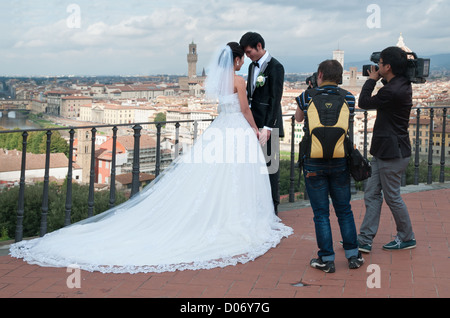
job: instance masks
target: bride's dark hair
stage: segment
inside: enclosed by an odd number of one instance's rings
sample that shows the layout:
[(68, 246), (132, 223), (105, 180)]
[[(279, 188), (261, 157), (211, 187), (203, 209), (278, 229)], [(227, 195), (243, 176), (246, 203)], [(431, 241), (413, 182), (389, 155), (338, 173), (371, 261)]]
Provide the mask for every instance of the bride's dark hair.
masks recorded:
[(235, 42), (229, 42), (227, 45), (231, 48), (233, 55), (233, 59), (234, 61), (237, 57), (242, 58), (243, 55), (244, 57), (244, 51), (242, 47), (241, 47), (239, 43)]
[(228, 96), (233, 94), (234, 90), (234, 75), (236, 58), (242, 58), (244, 55), (244, 51), (237, 42), (229, 42), (226, 46), (218, 50), (214, 57), (213, 57), (205, 84), (205, 92), (209, 99), (216, 99), (222, 96)]

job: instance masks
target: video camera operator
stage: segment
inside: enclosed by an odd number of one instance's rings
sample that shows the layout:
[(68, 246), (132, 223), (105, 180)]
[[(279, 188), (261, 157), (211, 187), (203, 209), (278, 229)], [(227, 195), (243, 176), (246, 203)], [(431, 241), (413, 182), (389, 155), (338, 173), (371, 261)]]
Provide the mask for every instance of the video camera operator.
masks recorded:
[[(398, 47), (389, 47), (381, 52), (377, 71), (374, 64), (369, 71), (369, 76), (362, 89), (359, 99), (359, 108), (366, 110), (377, 110), (377, 115), (374, 127), (370, 152), (373, 157), (372, 162), (372, 175), (367, 182), (365, 196), (366, 213), (358, 237), (359, 250), (367, 253), (371, 251), (372, 243), (379, 226), (383, 196), (393, 215), (397, 228), (397, 235), (395, 240), (384, 245), (382, 249), (395, 250), (408, 249), (416, 247), (416, 243), (408, 210), (401, 196), (400, 191), (402, 174), (407, 168), (411, 155), (411, 147), (408, 130), (410, 114), (412, 106), (412, 89), (411, 80), (407, 77), (408, 59), (407, 53)], [(381, 78), (384, 85), (376, 95), (372, 96), (376, 84)]]

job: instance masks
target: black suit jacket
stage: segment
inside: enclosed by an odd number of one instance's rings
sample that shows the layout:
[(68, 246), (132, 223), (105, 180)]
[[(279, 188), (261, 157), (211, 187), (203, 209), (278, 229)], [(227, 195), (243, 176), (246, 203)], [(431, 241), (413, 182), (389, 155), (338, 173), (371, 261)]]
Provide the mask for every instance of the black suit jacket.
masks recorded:
[(368, 79), (362, 88), (359, 99), (359, 107), (366, 110), (377, 109), (377, 116), (373, 130), (373, 134), (370, 152), (373, 156), (382, 159), (406, 158), (411, 156), (411, 147), (408, 129), (411, 109), (413, 105), (412, 98), (412, 87), (410, 82), (406, 77), (400, 76), (396, 76), (379, 90), (377, 94), (373, 96), (372, 93), (376, 85), (377, 81), (372, 79)]
[[(265, 84), (261, 87), (256, 87), (252, 94), (253, 75), (252, 77), (254, 65), (250, 64), (247, 85), (247, 91), (249, 102), (255, 122), (258, 128), (263, 128), (264, 126), (272, 128), (279, 128), (279, 137), (284, 137), (281, 102), (283, 92), (285, 71), (283, 66), (279, 61), (274, 58), (269, 56), (267, 66), (263, 65), (261, 66), (261, 70), (265, 77)], [(256, 74), (253, 76), (258, 76), (260, 74)]]

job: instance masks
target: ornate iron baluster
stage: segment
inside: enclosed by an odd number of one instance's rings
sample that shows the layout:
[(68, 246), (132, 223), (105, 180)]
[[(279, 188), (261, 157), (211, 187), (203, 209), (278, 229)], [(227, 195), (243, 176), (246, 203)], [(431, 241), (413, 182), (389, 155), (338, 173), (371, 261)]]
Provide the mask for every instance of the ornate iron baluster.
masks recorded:
[(428, 169), (427, 180), (427, 184), (432, 184), (432, 175), (433, 155), (433, 124), (434, 114), (434, 110), (432, 107), (430, 110), (430, 122), (429, 133), (428, 158)]
[(138, 193), (139, 192), (140, 182), (140, 162), (139, 164), (140, 156), (140, 140), (142, 127), (139, 125), (137, 125), (133, 127), (134, 131), (134, 148), (133, 161), (132, 180), (132, 184), (131, 197)]
[(116, 198), (116, 188), (115, 184), (116, 170), (116, 162), (117, 142), (117, 133), (118, 129), (116, 125), (113, 128), (113, 142), (111, 170), (110, 188), (110, 192), (109, 207), (112, 208), (115, 206)]
[(73, 204), (72, 201), (72, 197), (73, 163), (73, 152), (74, 136), (75, 132), (72, 128), (69, 133), (70, 134), (69, 155), (68, 173), (67, 178), (67, 189), (66, 193), (65, 214), (65, 220), (64, 225), (67, 226), (71, 224), (71, 213)]
[(419, 172), (420, 160), (419, 156), (420, 142), (419, 133), (420, 135), (420, 115), (421, 111), (422, 110), (418, 109), (416, 111), (417, 115), (416, 132), (416, 139), (415, 146), (416, 144), (415, 154), (415, 158), (414, 181), (414, 185), (418, 185), (419, 183)]
[[(350, 115), (349, 122), (349, 138), (352, 144), (354, 143), (354, 118), (355, 114), (353, 111)], [(350, 176), (350, 180), (351, 192), (352, 194), (356, 194), (357, 193), (356, 188), (356, 184), (355, 180), (351, 177)]]
[(26, 156), (27, 142), (28, 134), (25, 130), (22, 135), (23, 139), (22, 145), (22, 157), (21, 168), (20, 185), (18, 202), (17, 219), (15, 238), (16, 242), (22, 241), (23, 237), (23, 228), (24, 208), (24, 204), (25, 182), (26, 160)]
[(178, 158), (179, 154), (179, 132), (180, 124), (178, 121), (175, 125), (176, 130), (175, 133), (175, 159)]
[(290, 177), (289, 198), (289, 202), (295, 202), (295, 116), (292, 116), (291, 121), (291, 157), (290, 155), (291, 160), (290, 165)]
[(95, 150), (96, 132), (97, 132), (96, 128), (94, 128), (90, 131), (92, 131), (91, 142), (91, 156), (90, 177), (89, 191), (88, 204), (88, 217), (92, 217), (94, 213), (94, 194), (95, 172)]
[(445, 156), (446, 144), (445, 146), (446, 138), (446, 126), (447, 112), (447, 108), (443, 108), (443, 126), (441, 146), (441, 154), (440, 171), (440, 175), (439, 182), (444, 184), (445, 180)]
[(367, 158), (368, 154), (368, 117), (368, 112), (366, 111), (364, 111), (364, 121), (363, 119), (364, 125), (364, 133), (363, 131), (364, 137), (363, 154), (364, 158), (368, 159)]
[(195, 120), (193, 124), (194, 126), (194, 142), (196, 141), (198, 136), (197, 137), (198, 131), (198, 121)]
[(158, 123), (156, 127), (157, 127), (157, 132), (156, 151), (156, 156), (155, 173), (155, 177), (158, 177), (160, 173), (161, 157), (161, 144), (160, 146), (161, 138), (161, 127), (162, 127), (161, 123)]
[[(368, 154), (368, 111), (364, 111), (364, 121), (363, 119), (364, 125), (364, 137), (363, 154), (364, 158), (366, 158), (367, 160)], [(363, 191), (365, 191), (368, 180), (364, 180), (363, 183)]]
[(40, 237), (44, 236), (47, 232), (47, 219), (49, 207), (48, 208), (49, 186), (49, 177), (50, 157), (50, 153), (52, 130), (47, 131), (46, 153), (45, 172), (44, 177), (43, 198), (41, 210), (41, 216)]

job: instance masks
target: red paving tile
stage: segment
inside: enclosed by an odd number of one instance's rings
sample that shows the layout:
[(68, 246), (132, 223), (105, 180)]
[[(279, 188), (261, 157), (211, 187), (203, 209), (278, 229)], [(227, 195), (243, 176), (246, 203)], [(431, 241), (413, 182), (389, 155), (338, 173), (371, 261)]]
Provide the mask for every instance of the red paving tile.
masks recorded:
[[(0, 256), (0, 298), (184, 298), (192, 299), (213, 298), (338, 298), (450, 298), (450, 252), (449, 248), (450, 226), (450, 189), (436, 190), (404, 194), (403, 197), (409, 208), (417, 241), (417, 248), (405, 251), (385, 251), (380, 247), (389, 241), (395, 233), (395, 225), (387, 205), (383, 206), (380, 228), (379, 232), (373, 244), (372, 254), (363, 254), (366, 263), (359, 269), (353, 270), (348, 269), (343, 250), (339, 243), (340, 235), (336, 218), (332, 216), (332, 222), (336, 256), (336, 273), (327, 274), (310, 267), (309, 261), (317, 252), (311, 208), (307, 207), (280, 212), (280, 216), (284, 223), (294, 228), (294, 234), (279, 245), (251, 263), (209, 270), (175, 272), (155, 274), (109, 274), (81, 272), (81, 288), (68, 288), (71, 273), (64, 268), (43, 268), (6, 256)], [(362, 221), (365, 208), (362, 200), (352, 202), (355, 219), (358, 228)], [(373, 266), (379, 270), (379, 288), (368, 283), (375, 283)]]

